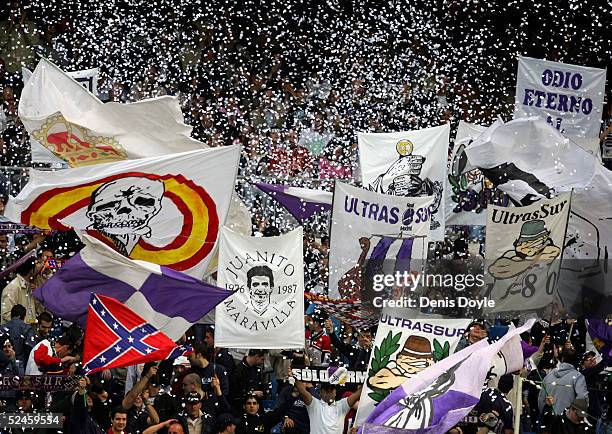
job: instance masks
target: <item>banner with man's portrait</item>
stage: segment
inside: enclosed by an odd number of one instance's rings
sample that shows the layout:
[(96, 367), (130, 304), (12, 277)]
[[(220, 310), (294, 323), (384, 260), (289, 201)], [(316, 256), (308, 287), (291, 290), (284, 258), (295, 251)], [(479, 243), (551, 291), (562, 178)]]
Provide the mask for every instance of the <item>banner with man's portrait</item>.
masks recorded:
[(224, 227), (221, 231), (218, 273), (218, 285), (234, 291), (234, 294), (216, 307), (216, 321), (215, 344), (220, 347), (236, 348), (287, 349), (304, 348), (304, 316), (303, 232), (301, 227), (289, 233), (275, 237), (245, 237)]

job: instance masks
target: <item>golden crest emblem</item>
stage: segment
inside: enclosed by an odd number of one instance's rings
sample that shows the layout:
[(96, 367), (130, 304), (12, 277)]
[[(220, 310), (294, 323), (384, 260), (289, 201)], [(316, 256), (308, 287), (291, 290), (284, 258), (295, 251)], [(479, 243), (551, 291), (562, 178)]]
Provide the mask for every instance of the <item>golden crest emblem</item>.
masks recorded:
[(60, 112), (48, 117), (41, 128), (32, 132), (32, 137), (38, 141), (55, 155), (64, 160), (72, 167), (77, 167), (126, 160), (127, 154), (121, 145), (112, 137), (98, 136), (92, 135), (88, 129), (66, 120)]

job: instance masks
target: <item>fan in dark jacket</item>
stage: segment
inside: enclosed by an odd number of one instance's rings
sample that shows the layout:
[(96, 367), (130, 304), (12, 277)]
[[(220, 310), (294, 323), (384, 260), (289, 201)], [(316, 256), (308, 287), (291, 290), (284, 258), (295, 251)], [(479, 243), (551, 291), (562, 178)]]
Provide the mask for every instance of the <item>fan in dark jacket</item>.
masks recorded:
[(573, 401), (570, 407), (566, 409), (561, 415), (555, 415), (553, 409), (554, 397), (548, 396), (543, 410), (542, 419), (542, 434), (594, 434), (593, 427), (585, 422), (586, 412), (588, 405), (587, 400), (578, 398)]
[(36, 343), (34, 331), (31, 326), (24, 322), (26, 315), (26, 310), (24, 306), (17, 304), (11, 310), (11, 320), (2, 325), (0, 332), (8, 334), (12, 343), (18, 368), (19, 374), (23, 375), (25, 371), (25, 365), (28, 359), (30, 352)]
[(240, 409), (248, 396), (252, 394), (259, 396), (263, 396), (267, 387), (263, 380), (263, 371), (262, 366), (264, 362), (265, 350), (250, 349), (247, 355), (236, 367), (230, 379), (230, 395), (231, 399), (230, 403), (234, 409)]
[(371, 353), (372, 335), (369, 330), (362, 330), (357, 334), (358, 345), (352, 345), (344, 342), (335, 334), (332, 321), (328, 319), (325, 323), (325, 329), (330, 338), (332, 345), (339, 351), (341, 355), (347, 358), (349, 362), (349, 370), (367, 371)]
[(89, 381), (86, 376), (79, 380), (78, 390), (73, 397), (74, 401), (69, 421), (70, 433), (89, 434), (104, 434), (105, 432), (92, 417), (90, 413), (93, 406), (93, 400), (86, 392)]
[(255, 395), (248, 395), (244, 402), (244, 408), (245, 412), (242, 417), (239, 425), (235, 432), (239, 434), (269, 434), (274, 426), (281, 422), (285, 415), (288, 408), (294, 401), (290, 399), (284, 402), (283, 405), (272, 411), (268, 412), (260, 411), (261, 405), (258, 399)]

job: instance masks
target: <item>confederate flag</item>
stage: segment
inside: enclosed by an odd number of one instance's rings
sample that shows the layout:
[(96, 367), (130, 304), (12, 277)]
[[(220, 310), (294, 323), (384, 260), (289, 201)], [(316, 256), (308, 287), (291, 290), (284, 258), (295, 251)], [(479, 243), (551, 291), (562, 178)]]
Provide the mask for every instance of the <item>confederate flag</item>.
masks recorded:
[(151, 325), (116, 299), (110, 297), (92, 294), (88, 312), (84, 344), (84, 370), (89, 374), (102, 370), (168, 359), (190, 354), (193, 348), (187, 346), (177, 346), (171, 339)]

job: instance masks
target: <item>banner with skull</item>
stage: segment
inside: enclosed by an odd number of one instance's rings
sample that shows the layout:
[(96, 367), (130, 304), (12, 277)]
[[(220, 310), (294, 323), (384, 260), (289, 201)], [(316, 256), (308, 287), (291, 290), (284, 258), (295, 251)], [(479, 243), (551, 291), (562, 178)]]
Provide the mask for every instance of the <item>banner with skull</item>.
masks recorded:
[(423, 260), (427, 253), (429, 226), (435, 205), (433, 196), (417, 197), (392, 196), (374, 192), (336, 181), (333, 204), (329, 262), (329, 297), (335, 299), (339, 298), (361, 300), (371, 288), (370, 280), (374, 273), (391, 273), (415, 270), (422, 271)]
[(236, 233), (225, 227), (221, 230), (219, 247), (218, 286), (234, 291), (233, 295), (217, 306), (215, 316), (215, 344), (221, 347), (235, 348), (292, 349), (303, 348), (305, 335), (304, 318), (303, 231), (301, 227), (281, 236), (273, 237), (247, 237)]
[(361, 173), (364, 187), (372, 191), (389, 195), (414, 197), (423, 196), (433, 196), (434, 200), (432, 218), (430, 222), (432, 241), (443, 241), (445, 229), (444, 214), (444, 191), (447, 155), (450, 125), (446, 124), (441, 126), (411, 131), (388, 133), (359, 133), (358, 138)]
[(490, 310), (494, 312), (522, 311), (543, 308), (555, 301), (563, 248), (570, 208), (571, 193), (563, 193), (553, 199), (541, 200), (529, 206), (505, 208), (494, 206), (489, 208), (486, 232), (486, 261), (485, 270), (486, 296), (495, 301), (495, 307)]
[(416, 319), (405, 310), (385, 308), (382, 313), (368, 368), (367, 379), (364, 384), (356, 419), (356, 424), (361, 425), (378, 404), (402, 384), (430, 366), (454, 353), (456, 347), (470, 321), (469, 319), (448, 319), (431, 315), (421, 319)]
[(448, 175), (446, 179), (445, 196), (445, 221), (447, 225), (473, 225), (486, 226), (487, 210), (488, 205), (508, 206), (510, 202), (509, 196), (495, 187), (491, 181), (487, 179), (479, 168), (472, 165), (467, 158), (466, 149), (486, 128), (475, 124), (459, 121), (458, 127), (448, 169)]
[(216, 245), (219, 227), (225, 222), (233, 190), (240, 152), (238, 145), (157, 157), (69, 169), (54, 172), (31, 170), (29, 181), (17, 197), (10, 199), (5, 214), (12, 221), (45, 229), (86, 231), (128, 257), (170, 267), (199, 278), (203, 276)]

